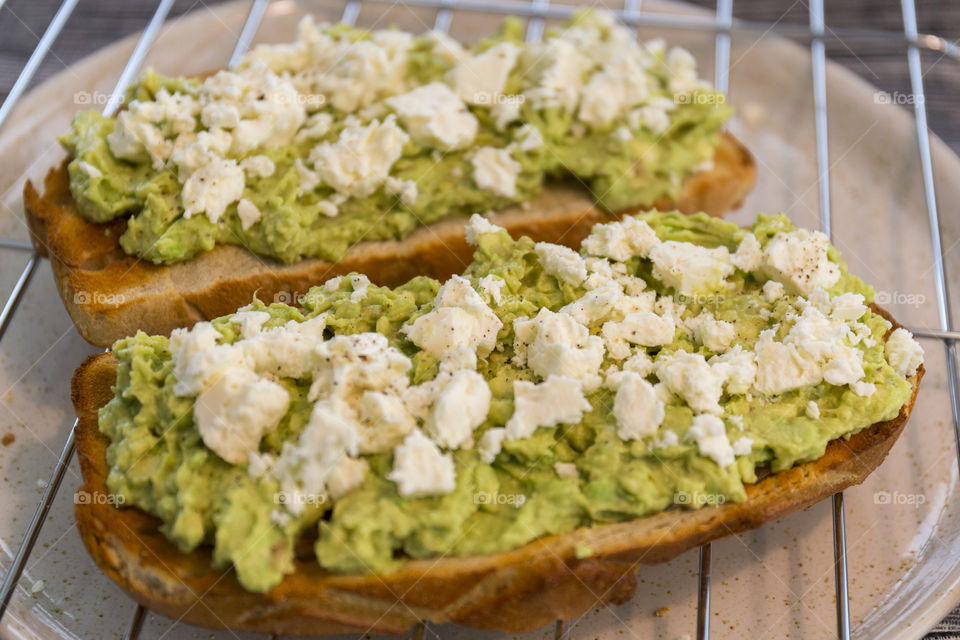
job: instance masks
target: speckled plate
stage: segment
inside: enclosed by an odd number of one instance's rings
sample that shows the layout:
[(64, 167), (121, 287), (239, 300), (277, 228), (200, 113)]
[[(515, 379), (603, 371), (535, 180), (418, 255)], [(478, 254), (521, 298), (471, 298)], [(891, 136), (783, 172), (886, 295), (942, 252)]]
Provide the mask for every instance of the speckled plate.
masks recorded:
[[(885, 463), (863, 485), (846, 491), (851, 613), (856, 638), (917, 638), (960, 600), (960, 494), (942, 345), (927, 340), (927, 374), (910, 424)], [(841, 68), (831, 66), (827, 71), (835, 238), (853, 269), (877, 286), (883, 304), (908, 326), (936, 327), (937, 312), (918, 158), (910, 113), (877, 99), (874, 89)], [(5, 571), (28, 523), (72, 422), (68, 385), (71, 372), (92, 349), (74, 331), (56, 293), (48, 264), (40, 268), (0, 348), (0, 434), (13, 434), (13, 442), (0, 447), (0, 498), (6, 517), (0, 519), (0, 563)], [(830, 506), (828, 501), (741, 536), (714, 544), (712, 626), (714, 638), (773, 637), (831, 638), (835, 635)], [(741, 113), (730, 126), (756, 155), (759, 168), (758, 187), (733, 219), (746, 223), (759, 211), (785, 211), (800, 225), (817, 226), (818, 216), (810, 62), (807, 50), (771, 36), (743, 33), (734, 35), (730, 97)], [(0, 632), (3, 638), (103, 638), (122, 635), (135, 606), (97, 570), (84, 551), (73, 525), (72, 500), (80, 479), (76, 464), (71, 466)], [(26, 239), (20, 195), (25, 176), (36, 180), (63, 155), (55, 140), (76, 110), (101, 105), (136, 42), (131, 36), (66, 69), (23, 99), (0, 137), (0, 238)], [(680, 638), (695, 631), (697, 572), (695, 551), (662, 566), (640, 567), (637, 595), (624, 606), (596, 609), (570, 624), (572, 638)], [(169, 21), (146, 62), (165, 73), (194, 73), (224, 66), (246, 15), (248, 2), (205, 7), (201, 2), (186, 18)], [(393, 24), (419, 32), (433, 23), (434, 11), (365, 3), (358, 20), (364, 26)], [(289, 41), (305, 6), (291, 0), (272, 2), (256, 40)], [(960, 160), (936, 139), (933, 148), (939, 198), (944, 205), (960, 201)], [(713, 37), (693, 31), (647, 31), (642, 36), (660, 36), (691, 49), (707, 74), (713, 67)], [(213, 634), (149, 614), (142, 638), (239, 637), (227, 631)], [(960, 290), (960, 216), (945, 214), (943, 235), (954, 291)], [(496, 19), (462, 11), (453, 18), (452, 34), (469, 41), (493, 29)], [(0, 299), (7, 297), (28, 255), (0, 249)], [(428, 627), (427, 637), (466, 639), (515, 637), (445, 625)], [(343, 10), (340, 3), (309, 3), (309, 9), (335, 21)], [(683, 6), (649, 3), (650, 11), (687, 11)], [(552, 628), (517, 637), (528, 639), (552, 637)]]

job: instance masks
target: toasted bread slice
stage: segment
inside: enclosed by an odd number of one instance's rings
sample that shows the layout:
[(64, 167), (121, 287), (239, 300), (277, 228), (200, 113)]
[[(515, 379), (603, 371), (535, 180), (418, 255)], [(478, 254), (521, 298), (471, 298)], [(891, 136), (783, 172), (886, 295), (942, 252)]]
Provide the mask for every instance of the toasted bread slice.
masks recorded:
[[(159, 613), (200, 626), (281, 634), (323, 635), (348, 632), (403, 633), (418, 621), (455, 622), (472, 627), (518, 632), (538, 628), (556, 619), (571, 618), (601, 604), (626, 602), (634, 592), (639, 565), (664, 562), (685, 551), (721, 537), (758, 527), (767, 521), (808, 506), (862, 480), (882, 462), (909, 419), (923, 373), (922, 367), (910, 380), (914, 391), (895, 419), (873, 425), (846, 439), (832, 440), (822, 458), (768, 476), (747, 488), (747, 501), (696, 510), (671, 509), (652, 516), (621, 523), (584, 528), (567, 535), (541, 538), (510, 552), (475, 557), (414, 560), (392, 575), (337, 575), (324, 571), (308, 552), (296, 561), (296, 571), (265, 595), (243, 590), (232, 570), (213, 569), (208, 549), (184, 554), (158, 530), (158, 520), (135, 508), (118, 509), (101, 499), (78, 499), (74, 511), (84, 544), (99, 567), (138, 602)], [(107, 496), (106, 437), (98, 431), (97, 410), (111, 399), (117, 361), (107, 353), (88, 358), (73, 376), (72, 397), (79, 419), (77, 445), (83, 478), (80, 496)], [(591, 557), (578, 558), (576, 550), (584, 545), (592, 551)]]
[[(50, 259), (57, 286), (68, 312), (83, 337), (96, 346), (107, 346), (139, 329), (151, 334), (168, 334), (172, 329), (226, 314), (250, 302), (255, 292), (264, 301), (292, 302), (311, 287), (331, 277), (351, 272), (363, 272), (377, 285), (396, 286), (419, 274), (444, 279), (469, 265), (473, 249), (464, 241), (463, 218), (449, 219), (421, 228), (403, 240), (366, 242), (354, 246), (339, 264), (313, 259), (285, 265), (235, 246), (221, 245), (190, 260), (172, 265), (157, 265), (125, 254), (117, 243), (125, 224), (121, 219), (107, 224), (92, 224), (79, 215), (71, 197), (65, 163), (48, 173), (42, 197), (29, 181), (24, 192), (26, 216), (36, 251)], [(594, 207), (586, 193), (573, 187), (549, 187), (527, 207), (512, 207), (493, 215), (492, 221), (514, 234), (577, 247), (594, 224), (613, 217)], [(724, 133), (715, 156), (713, 169), (690, 176), (678, 200), (652, 203), (658, 208), (719, 215), (738, 206), (754, 184), (756, 172), (752, 156), (734, 137)]]

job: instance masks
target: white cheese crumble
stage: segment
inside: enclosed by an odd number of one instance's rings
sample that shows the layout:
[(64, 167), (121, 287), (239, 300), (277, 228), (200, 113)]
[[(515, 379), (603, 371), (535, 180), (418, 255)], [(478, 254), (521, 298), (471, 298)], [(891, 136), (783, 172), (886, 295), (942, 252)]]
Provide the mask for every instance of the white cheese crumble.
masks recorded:
[(810, 400), (807, 404), (805, 410), (805, 415), (812, 419), (818, 419), (821, 414), (819, 407), (816, 401)]
[(484, 432), (479, 441), (477, 449), (481, 459), (488, 464), (491, 464), (502, 450), (502, 444), (506, 437), (508, 431), (503, 427), (493, 427)]
[(688, 430), (687, 435), (696, 442), (700, 454), (713, 460), (723, 469), (735, 461), (735, 454), (727, 436), (724, 423), (717, 415), (701, 414), (694, 417), (692, 426)]
[(463, 101), (447, 85), (440, 82), (435, 82), (419, 87), (405, 94), (389, 98), (385, 101), (396, 113), (414, 140), (423, 145), (444, 151), (451, 151), (468, 147), (472, 144), (476, 136), (478, 125), (476, 117), (468, 111)]
[(569, 462), (558, 462), (560, 461), (554, 463), (554, 469), (557, 475), (562, 478), (568, 478), (579, 479), (579, 472), (575, 463)]
[(627, 343), (643, 346), (658, 346), (671, 343), (675, 337), (676, 327), (672, 317), (661, 316), (649, 311), (630, 312), (621, 322), (607, 322), (603, 324), (602, 331), (603, 340), (611, 357), (616, 360), (622, 360), (630, 355), (630, 349)]
[(728, 321), (717, 320), (709, 310), (704, 310), (698, 315), (686, 322), (687, 327), (691, 329), (697, 342), (714, 352), (722, 353), (728, 350), (736, 336), (736, 329), (734, 324)]
[(476, 246), (480, 235), (488, 233), (495, 233), (504, 229), (492, 223), (486, 218), (476, 213), (471, 215), (469, 222), (465, 227), (465, 239), (470, 244)]
[(909, 331), (902, 328), (893, 330), (887, 339), (884, 349), (887, 360), (896, 373), (901, 376), (908, 377), (915, 375), (918, 369), (923, 362), (924, 352), (920, 345)]
[(193, 416), (204, 444), (226, 461), (235, 464), (247, 463), (249, 452), (256, 451), (261, 438), (268, 431), (274, 428), (286, 412), (289, 404), (289, 395), (284, 386), (258, 376), (248, 368), (235, 367), (226, 369), (219, 375), (198, 395), (193, 408)]
[(484, 189), (504, 198), (516, 198), (516, 181), (522, 169), (521, 164), (512, 158), (510, 148), (479, 147), (471, 158), (474, 181), (479, 188)]
[(646, 222), (631, 216), (627, 216), (621, 221), (595, 225), (592, 229), (590, 234), (584, 241), (582, 246), (586, 252), (594, 256), (606, 257), (617, 261), (624, 262), (635, 256), (647, 257), (651, 250), (660, 243), (655, 231)]
[(792, 293), (807, 296), (817, 287), (828, 289), (840, 279), (840, 271), (838, 266), (828, 259), (829, 238), (821, 232), (798, 229), (791, 232), (779, 232), (769, 240), (764, 248), (760, 271), (768, 278), (779, 281)]
[(575, 286), (579, 285), (587, 278), (587, 267), (583, 259), (578, 253), (567, 247), (560, 245), (543, 242), (538, 242), (535, 246), (535, 251), (545, 272), (555, 277), (562, 282)]
[(773, 280), (768, 280), (762, 287), (762, 295), (765, 300), (770, 303), (773, 303), (785, 294), (785, 287), (780, 282)]
[(478, 286), (483, 293), (490, 296), (494, 303), (499, 305), (502, 301), (502, 291), (507, 282), (501, 277), (490, 274), (481, 278), (478, 282)]
[(649, 256), (653, 263), (653, 277), (673, 288), (682, 295), (691, 296), (700, 293), (715, 291), (726, 287), (726, 280), (734, 271), (728, 250), (724, 247), (708, 248), (686, 242), (667, 241), (656, 245), (651, 250)]
[(449, 493), (455, 489), (455, 465), (451, 455), (442, 453), (436, 444), (416, 428), (407, 435), (402, 444), (395, 449), (393, 467), (386, 477), (397, 485), (400, 496), (414, 498)]
[(188, 218), (195, 214), (204, 213), (211, 222), (217, 222), (223, 214), (228, 206), (241, 198), (245, 184), (244, 172), (233, 159), (214, 158), (191, 174), (183, 185), (181, 195), (184, 208), (184, 217)]
[(238, 202), (237, 209), (238, 216), (241, 222), (241, 226), (243, 230), (247, 230), (254, 224), (260, 220), (263, 215), (260, 210), (254, 203), (244, 197)]
[(656, 433), (663, 421), (665, 414), (664, 403), (656, 395), (653, 386), (639, 374), (631, 371), (626, 371), (621, 374), (614, 402), (613, 413), (617, 423), (617, 436), (624, 440), (638, 440)]
[(471, 285), (470, 281), (460, 276), (455, 275), (440, 288), (434, 302), (434, 309), (401, 328), (412, 342), (431, 355), (440, 358), (447, 352), (462, 346), (483, 356), (489, 354), (496, 344), (497, 335), (502, 326), (502, 322)]
[(748, 273), (757, 270), (761, 263), (763, 256), (761, 245), (753, 233), (746, 233), (737, 248), (731, 259), (732, 264), (739, 269)]
[(719, 404), (725, 376), (712, 368), (700, 354), (679, 351), (672, 354), (660, 356), (655, 363), (656, 374), (669, 390), (682, 398), (695, 412), (721, 414), (723, 410)]
[(501, 96), (509, 74), (516, 63), (520, 50), (518, 46), (508, 42), (501, 42), (481, 53), (464, 59), (448, 73), (447, 80), (459, 97), (468, 104), (487, 106), (492, 106)]
[(366, 125), (354, 124), (346, 126), (335, 143), (322, 143), (311, 150), (309, 160), (322, 181), (338, 192), (348, 196), (364, 197), (370, 195), (385, 182), (394, 163), (400, 158), (404, 146), (410, 137), (396, 125), (395, 116), (389, 115), (381, 122), (375, 119)]
[(570, 424), (578, 423), (582, 419), (583, 413), (591, 409), (591, 405), (584, 396), (581, 382), (577, 379), (563, 376), (552, 376), (540, 384), (519, 380), (513, 382), (514, 398), (514, 413), (505, 425), (506, 439), (513, 440), (530, 437), (539, 427), (552, 427), (563, 423)]
[(525, 365), (537, 375), (545, 379), (555, 375), (578, 379), (589, 391), (599, 387), (601, 380), (599, 373), (604, 353), (603, 340), (598, 336), (590, 335), (589, 330), (569, 315), (562, 313), (555, 313), (543, 307), (534, 318), (516, 318), (513, 325), (515, 334), (514, 345), (515, 353), (514, 362), (521, 366)]
[(472, 441), (473, 430), (486, 420), (491, 400), (491, 393), (485, 378), (477, 372), (468, 370), (459, 370), (454, 373), (442, 388), (426, 423), (425, 428), (430, 437), (441, 447), (449, 449), (457, 449)]

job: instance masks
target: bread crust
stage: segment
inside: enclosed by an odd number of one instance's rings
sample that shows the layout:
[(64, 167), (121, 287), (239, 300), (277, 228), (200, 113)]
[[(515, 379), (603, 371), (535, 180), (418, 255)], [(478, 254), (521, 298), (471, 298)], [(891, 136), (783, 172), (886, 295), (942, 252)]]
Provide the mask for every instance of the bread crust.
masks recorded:
[[(157, 520), (136, 508), (118, 509), (102, 500), (76, 500), (75, 513), (82, 540), (97, 565), (135, 600), (156, 612), (199, 626), (271, 633), (317, 636), (348, 632), (402, 634), (418, 621), (454, 622), (475, 628), (521, 632), (541, 627), (556, 619), (568, 619), (600, 605), (626, 603), (636, 588), (636, 572), (641, 565), (665, 562), (683, 552), (716, 539), (758, 527), (769, 520), (809, 506), (864, 479), (882, 462), (909, 419), (923, 373), (922, 366), (910, 380), (913, 394), (894, 419), (875, 424), (848, 438), (829, 442), (824, 457), (766, 477), (746, 487), (747, 501), (693, 510), (673, 509), (627, 522), (583, 528), (567, 535), (544, 537), (510, 552), (475, 557), (414, 560), (390, 575), (338, 575), (325, 572), (308, 553), (296, 561), (296, 571), (265, 595), (246, 592), (238, 583), (233, 570), (213, 569), (208, 548), (184, 554), (158, 530)], [(84, 481), (80, 491), (89, 496), (107, 496), (106, 438), (98, 430), (97, 410), (112, 398), (110, 387), (115, 382), (116, 360), (108, 353), (89, 357), (77, 370), (72, 380), (72, 399), (79, 418), (76, 442)], [(576, 547), (584, 544), (593, 551), (589, 558), (577, 558)], [(873, 307), (897, 326), (883, 309)]]
[[(71, 195), (65, 161), (46, 175), (43, 196), (29, 180), (24, 187), (25, 214), (35, 250), (50, 259), (57, 288), (69, 314), (81, 335), (90, 343), (105, 347), (139, 329), (151, 334), (168, 335), (172, 329), (221, 316), (249, 303), (255, 293), (264, 301), (295, 301), (311, 287), (329, 278), (351, 272), (363, 272), (377, 285), (396, 286), (417, 275), (426, 275), (443, 280), (467, 267), (474, 249), (464, 241), (463, 218), (448, 219), (419, 229), (403, 240), (358, 243), (338, 264), (312, 258), (291, 264), (279, 263), (236, 246), (220, 245), (185, 262), (160, 266), (124, 253), (117, 241), (124, 229), (124, 220), (95, 225), (79, 215)], [(616, 217), (594, 207), (586, 193), (570, 186), (550, 186), (527, 207), (511, 207), (490, 217), (516, 235), (577, 247), (595, 223)], [(719, 215), (740, 205), (756, 180), (754, 159), (741, 143), (724, 131), (711, 169), (689, 177), (676, 201), (658, 201), (653, 207)]]

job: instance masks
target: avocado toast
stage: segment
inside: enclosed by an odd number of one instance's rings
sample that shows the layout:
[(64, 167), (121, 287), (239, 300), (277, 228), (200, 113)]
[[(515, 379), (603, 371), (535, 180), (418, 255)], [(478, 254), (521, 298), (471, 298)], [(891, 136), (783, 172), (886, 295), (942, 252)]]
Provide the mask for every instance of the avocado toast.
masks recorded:
[(368, 32), (304, 21), (296, 43), (256, 47), (238, 67), (202, 78), (170, 78), (149, 72), (129, 90), (125, 109), (114, 120), (93, 112), (80, 112), (62, 141), (71, 158), (48, 175), (43, 196), (29, 183), (25, 190), (27, 217), (37, 250), (50, 258), (62, 299), (84, 338), (104, 346), (138, 328), (157, 334), (232, 311), (258, 290), (268, 299), (295, 299), (311, 284), (333, 275), (361, 270), (379, 284), (398, 285), (418, 273), (443, 278), (464, 268), (470, 257), (454, 218), (480, 210), (502, 210), (496, 221), (519, 233), (575, 246), (593, 223), (628, 209), (655, 206), (720, 214), (737, 205), (752, 186), (756, 174), (749, 153), (721, 127), (732, 111), (722, 96), (697, 77), (691, 54), (656, 41), (641, 44), (609, 14), (584, 12), (539, 44), (522, 44), (519, 23), (508, 21), (499, 34), (467, 50), (441, 34), (412, 35), (394, 30)]
[(86, 492), (117, 499), (84, 501), (76, 507), (79, 529), (96, 563), (139, 601), (158, 611), (196, 624), (281, 633), (402, 632), (419, 619), (520, 631), (579, 614), (601, 602), (624, 602), (632, 592), (639, 564), (665, 561), (696, 545), (762, 524), (860, 481), (882, 461), (908, 419), (923, 371), (920, 345), (871, 301), (873, 290), (849, 272), (824, 235), (794, 228), (784, 216), (760, 217), (749, 231), (707, 216), (652, 212), (595, 227), (579, 254), (556, 245), (516, 239), (477, 216), (466, 231), (478, 251), (469, 270), (443, 284), (421, 277), (395, 289), (376, 287), (360, 275), (335, 279), (305, 295), (302, 309), (255, 302), (235, 315), (175, 332), (170, 339), (140, 334), (85, 362), (74, 377), (73, 398), (80, 419), (78, 445)]

